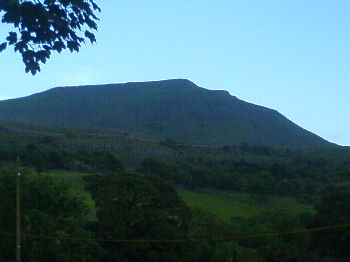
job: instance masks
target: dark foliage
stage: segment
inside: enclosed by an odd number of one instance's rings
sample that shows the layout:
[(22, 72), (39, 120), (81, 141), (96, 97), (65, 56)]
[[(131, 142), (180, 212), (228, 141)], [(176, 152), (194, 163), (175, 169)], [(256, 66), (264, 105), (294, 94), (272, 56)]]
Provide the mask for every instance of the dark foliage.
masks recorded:
[[(123, 172), (119, 174), (99, 175), (87, 177), (87, 188), (91, 193), (96, 203), (98, 221), (96, 225), (96, 234), (99, 238), (106, 239), (180, 239), (189, 238), (188, 229), (190, 218), (190, 213), (185, 204), (177, 195), (174, 189), (162, 179), (152, 176), (146, 176), (135, 173), (127, 172)], [(190, 244), (186, 243), (154, 243), (150, 242), (130, 243), (112, 243), (104, 242), (100, 244), (106, 252), (106, 257), (101, 261), (150, 261), (154, 262), (159, 261), (193, 261), (193, 251)]]
[(6, 41), (0, 44), (0, 52), (4, 50), (9, 46), (13, 46), (15, 51), (21, 53), (25, 67), (25, 72), (31, 72), (33, 75), (40, 71), (40, 63), (45, 63), (50, 57), (53, 51), (60, 53), (63, 49), (68, 49), (72, 52), (78, 52), (82, 43), (88, 39), (92, 44), (96, 41), (94, 33), (90, 30), (97, 30), (97, 23), (98, 19), (95, 13), (101, 9), (92, 0), (2, 0), (0, 3), (0, 12), (4, 13), (1, 22), (13, 25), (16, 31), (11, 31), (6, 38)]
[[(73, 193), (68, 184), (59, 181), (54, 178), (29, 172), (30, 171), (22, 168), (20, 180), (21, 188), (20, 192), (21, 196), (21, 228), (23, 236), (21, 246), (22, 254), (21, 261), (26, 262), (33, 261), (40, 262), (53, 261), (51, 262), (70, 261), (96, 261), (101, 251), (97, 243), (93, 241), (88, 242), (74, 241), (63, 241), (58, 239), (61, 237), (73, 236), (77, 238), (91, 238), (92, 234), (86, 229), (88, 209), (83, 198)], [(0, 231), (12, 233), (16, 231), (15, 219), (16, 215), (16, 196), (15, 192), (16, 184), (16, 169), (0, 169), (0, 210)], [(13, 259), (15, 256), (15, 238), (13, 234), (2, 234), (0, 237), (0, 258), (5, 259)], [(49, 235), (52, 238), (44, 238)]]
[(249, 192), (254, 194), (286, 196), (310, 203), (318, 199), (323, 192), (322, 192), (330, 183), (348, 179), (347, 167), (339, 167), (334, 170), (330, 170), (329, 166), (319, 167), (316, 160), (308, 163), (294, 161), (282, 164), (264, 162), (258, 164), (245, 161), (228, 161), (224, 163), (217, 161), (203, 161), (200, 163), (187, 163), (180, 161), (170, 163), (161, 161), (153, 158), (146, 158), (141, 164), (139, 171), (146, 174), (151, 174), (159, 176), (169, 181), (192, 189), (201, 188), (215, 188), (223, 190), (231, 190)]
[[(312, 227), (333, 226), (331, 225), (348, 224), (350, 221), (350, 194), (349, 190), (344, 190), (344, 188), (333, 188), (335, 187), (329, 189), (328, 193), (324, 196), (319, 204), (315, 208), (317, 212), (310, 225)], [(349, 228), (338, 228), (316, 232), (313, 235), (312, 244), (314, 248), (320, 251), (323, 256), (333, 256), (341, 258), (350, 258), (350, 233)]]
[[(309, 239), (309, 233), (304, 233), (302, 234), (294, 234), (271, 237), (263, 237), (248, 239), (243, 239), (238, 241), (241, 245), (258, 250), (260, 255), (266, 259), (266, 261), (273, 261), (277, 262), (286, 261), (306, 261), (296, 259), (304, 256), (306, 252)], [(234, 225), (233, 230), (240, 235), (251, 235), (277, 232), (275, 233), (289, 231), (300, 230), (305, 228), (299, 216), (290, 214), (285, 214), (278, 211), (269, 211), (257, 216), (245, 219), (236, 219), (232, 220), (232, 224)]]

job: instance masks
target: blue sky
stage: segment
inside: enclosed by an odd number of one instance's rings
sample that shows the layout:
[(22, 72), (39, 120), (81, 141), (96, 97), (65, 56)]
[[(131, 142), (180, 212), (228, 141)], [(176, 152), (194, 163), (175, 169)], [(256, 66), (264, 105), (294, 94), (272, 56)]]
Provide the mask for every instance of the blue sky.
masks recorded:
[[(42, 68), (42, 72), (34, 77), (24, 73), (24, 66), (19, 55), (9, 49), (0, 54), (1, 62), (1, 72), (0, 99), (20, 97), (58, 86), (88, 84), (97, 84), (155, 80), (175, 78), (187, 78), (202, 87), (210, 89), (223, 89), (243, 100), (276, 109), (298, 125), (319, 135), (330, 141), (343, 145), (350, 145), (350, 107), (348, 103), (350, 96), (350, 1), (302, 0), (248, 1), (219, 0), (215, 1), (185, 0), (170, 1), (158, 0), (130, 0), (126, 1), (96, 0), (102, 9), (97, 37), (97, 44), (83, 46), (78, 54), (65, 53), (53, 56)], [(1, 24), (0, 35), (4, 37), (9, 28)]]

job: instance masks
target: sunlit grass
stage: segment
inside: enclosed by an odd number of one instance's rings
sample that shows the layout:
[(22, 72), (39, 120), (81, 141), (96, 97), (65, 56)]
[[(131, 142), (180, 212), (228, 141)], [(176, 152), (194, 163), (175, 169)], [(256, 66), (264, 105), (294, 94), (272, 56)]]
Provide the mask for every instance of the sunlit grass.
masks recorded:
[(189, 190), (177, 189), (178, 193), (180, 197), (184, 200), (189, 207), (198, 207), (206, 210), (228, 221), (232, 217), (249, 217), (253, 216), (258, 215), (265, 211), (264, 207), (260, 207), (240, 202), (236, 200), (226, 197), (203, 193), (199, 193), (188, 191)]
[(53, 177), (70, 185), (70, 187), (73, 193), (76, 194), (84, 199), (85, 204), (88, 206), (89, 210), (89, 219), (91, 220), (95, 220), (96, 218), (96, 210), (95, 203), (91, 196), (89, 192), (85, 190), (85, 182), (83, 178), (85, 176), (89, 174), (85, 173), (79, 172), (60, 170), (55, 170), (47, 173), (47, 175), (53, 176)]
[[(258, 215), (267, 210), (279, 210), (286, 213), (297, 214), (309, 212), (313, 212), (312, 206), (302, 204), (292, 199), (283, 197), (273, 196), (264, 196), (245, 193), (235, 192), (219, 191), (217, 190), (206, 193), (193, 192), (188, 190), (178, 188), (177, 190), (179, 195), (186, 203), (189, 207), (198, 207), (206, 210), (226, 220), (228, 220), (233, 217), (250, 217)], [(219, 195), (215, 195), (215, 193), (225, 194), (227, 196)], [(235, 197), (233, 199), (229, 196)]]

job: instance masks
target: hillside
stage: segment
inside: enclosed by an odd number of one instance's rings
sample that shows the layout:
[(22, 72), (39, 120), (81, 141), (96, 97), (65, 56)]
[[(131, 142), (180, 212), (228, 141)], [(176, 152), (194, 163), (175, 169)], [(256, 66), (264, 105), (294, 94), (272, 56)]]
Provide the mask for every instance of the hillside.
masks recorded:
[(160, 138), (169, 138), (187, 143), (220, 145), (229, 144), (238, 144), (242, 142), (259, 145), (298, 146), (320, 146), (331, 145), (327, 141), (301, 128), (276, 111), (268, 108), (248, 103), (230, 95), (227, 91), (215, 91), (202, 88), (187, 80), (178, 79), (150, 82), (70, 87), (59, 87), (23, 98), (14, 99), (0, 102), (0, 119), (20, 122), (27, 122), (50, 126), (75, 127), (109, 127), (127, 131), (138, 132)]

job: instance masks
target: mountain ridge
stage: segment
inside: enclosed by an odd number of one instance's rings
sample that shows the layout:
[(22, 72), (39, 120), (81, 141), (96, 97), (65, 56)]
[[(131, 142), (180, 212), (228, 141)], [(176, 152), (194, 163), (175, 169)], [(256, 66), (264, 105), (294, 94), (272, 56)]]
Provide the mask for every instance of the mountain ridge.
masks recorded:
[(30, 122), (52, 126), (110, 127), (128, 131), (135, 131), (162, 138), (168, 138), (185, 142), (222, 145), (227, 144), (237, 144), (244, 142), (251, 144), (289, 146), (324, 146), (331, 145), (331, 143), (300, 127), (275, 110), (243, 101), (224, 90), (209, 90), (198, 86), (186, 79), (173, 79), (167, 80), (144, 82), (132, 82), (117, 84), (75, 86), (54, 88), (22, 98), (0, 101), (0, 118), (21, 122)]

